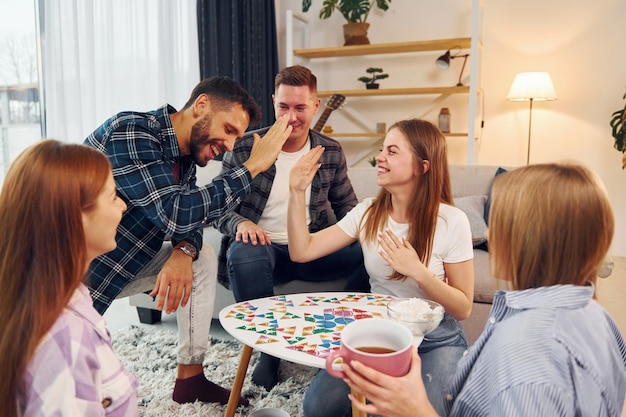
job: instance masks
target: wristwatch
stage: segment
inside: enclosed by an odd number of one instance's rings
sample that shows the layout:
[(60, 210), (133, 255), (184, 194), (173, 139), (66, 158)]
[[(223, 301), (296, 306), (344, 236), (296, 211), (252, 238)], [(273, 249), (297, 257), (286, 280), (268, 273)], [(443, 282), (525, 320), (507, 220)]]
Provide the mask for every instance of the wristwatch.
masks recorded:
[(187, 242), (183, 242), (183, 244), (177, 248), (183, 252), (183, 253), (189, 256), (194, 260), (195, 260), (197, 255), (197, 251), (195, 247), (191, 244)]

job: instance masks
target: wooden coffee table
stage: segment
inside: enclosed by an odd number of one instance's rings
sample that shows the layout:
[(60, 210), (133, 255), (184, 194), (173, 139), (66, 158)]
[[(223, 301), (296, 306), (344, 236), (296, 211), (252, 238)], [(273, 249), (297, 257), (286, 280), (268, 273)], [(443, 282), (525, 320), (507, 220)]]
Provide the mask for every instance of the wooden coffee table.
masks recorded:
[[(312, 367), (325, 368), (325, 358), (332, 351), (340, 348), (340, 332), (346, 324), (358, 319), (386, 317), (386, 303), (394, 298), (390, 296), (349, 292), (327, 292), (325, 293), (308, 293), (281, 295), (246, 301), (228, 306), (220, 311), (219, 320), (224, 329), (243, 344), (242, 354), (227, 407), (225, 417), (234, 417), (253, 348), (265, 353), (285, 360)], [(353, 407), (353, 416), (364, 417), (364, 413)]]

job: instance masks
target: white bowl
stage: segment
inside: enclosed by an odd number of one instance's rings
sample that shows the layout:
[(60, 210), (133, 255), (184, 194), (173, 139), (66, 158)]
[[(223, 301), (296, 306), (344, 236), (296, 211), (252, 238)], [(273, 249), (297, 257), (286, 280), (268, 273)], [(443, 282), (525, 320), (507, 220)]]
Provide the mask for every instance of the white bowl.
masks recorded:
[(430, 300), (414, 298), (402, 298), (390, 301), (387, 305), (387, 310), (388, 318), (399, 322), (408, 327), (416, 338), (422, 337), (437, 328), (443, 318), (444, 312), (444, 308), (440, 304)]

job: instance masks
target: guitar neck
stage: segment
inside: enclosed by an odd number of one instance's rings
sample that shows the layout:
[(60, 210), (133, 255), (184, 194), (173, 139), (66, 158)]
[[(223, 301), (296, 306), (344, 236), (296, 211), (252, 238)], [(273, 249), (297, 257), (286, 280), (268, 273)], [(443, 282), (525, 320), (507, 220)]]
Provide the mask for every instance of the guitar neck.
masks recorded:
[(326, 107), (318, 120), (312, 130), (317, 131), (315, 132), (320, 132), (321, 130), (324, 126), (333, 110), (332, 108)]

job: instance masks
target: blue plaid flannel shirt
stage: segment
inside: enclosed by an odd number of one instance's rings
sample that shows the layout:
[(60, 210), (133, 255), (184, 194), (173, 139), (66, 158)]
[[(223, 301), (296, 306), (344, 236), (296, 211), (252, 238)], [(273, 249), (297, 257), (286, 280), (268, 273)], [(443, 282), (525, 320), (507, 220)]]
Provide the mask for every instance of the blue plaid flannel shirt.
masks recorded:
[[(341, 219), (353, 208), (357, 205), (358, 201), (347, 172), (347, 166), (345, 155), (339, 142), (310, 129), (309, 136), (311, 148), (321, 144), (325, 149), (320, 160), (321, 166), (312, 180), (309, 211), (311, 220), (309, 231), (315, 232), (334, 224), (336, 219)], [(273, 164), (268, 170), (255, 177), (252, 187), (252, 192), (244, 197), (240, 205), (233, 211), (213, 222), (213, 226), (223, 234), (220, 251), (218, 255), (218, 281), (227, 288), (231, 288), (226, 263), (226, 253), (230, 244), (235, 237), (237, 225), (242, 221), (248, 219), (255, 223), (259, 221), (268, 199), (276, 172), (276, 168)], [(247, 160), (252, 149), (254, 132), (263, 137), (270, 128), (268, 127), (249, 132), (236, 144), (232, 152), (224, 154), (222, 173), (227, 172)]]
[[(165, 240), (171, 240), (174, 245), (183, 240), (190, 242), (200, 251), (202, 244), (202, 229), (207, 224), (236, 208), (243, 196), (251, 191), (251, 176), (247, 168), (240, 165), (204, 186), (196, 187), (196, 166), (190, 157), (181, 157), (178, 143), (169, 115), (177, 111), (171, 106), (165, 105), (157, 110), (145, 113), (133, 112), (118, 113), (105, 122), (86, 138), (84, 143), (106, 153), (111, 163), (118, 194), (128, 204), (116, 234), (117, 248), (95, 259), (90, 266), (87, 279), (95, 307), (100, 313), (104, 312), (119, 293), (156, 254)], [(180, 161), (182, 175), (179, 183), (174, 176), (174, 163)]]

